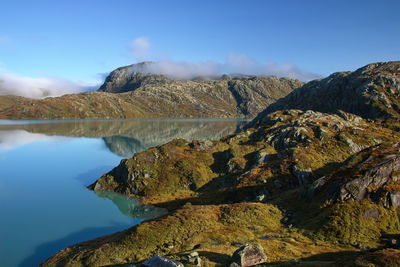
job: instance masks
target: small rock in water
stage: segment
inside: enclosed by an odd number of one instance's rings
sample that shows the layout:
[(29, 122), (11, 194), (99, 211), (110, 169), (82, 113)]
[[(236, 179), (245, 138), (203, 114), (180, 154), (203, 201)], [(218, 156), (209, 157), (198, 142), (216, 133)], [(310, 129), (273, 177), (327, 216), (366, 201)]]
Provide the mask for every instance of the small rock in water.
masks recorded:
[(157, 255), (146, 260), (142, 263), (144, 266), (151, 267), (184, 267), (184, 266), (181, 262), (170, 259), (167, 258), (159, 255)]
[(245, 244), (247, 245), (243, 246), (234, 252), (232, 258), (235, 263), (239, 264), (239, 266), (245, 267), (254, 266), (258, 264), (264, 263), (268, 260), (261, 245), (255, 244)]

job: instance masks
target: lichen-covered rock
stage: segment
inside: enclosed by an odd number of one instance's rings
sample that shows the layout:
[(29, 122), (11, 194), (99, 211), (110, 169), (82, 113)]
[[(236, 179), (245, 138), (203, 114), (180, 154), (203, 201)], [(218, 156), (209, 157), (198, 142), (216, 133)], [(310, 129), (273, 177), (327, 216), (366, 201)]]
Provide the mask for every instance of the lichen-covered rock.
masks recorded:
[(316, 181), (314, 185), (311, 187), (314, 192), (319, 190), (325, 192), (324, 194), (331, 200), (340, 201), (352, 199), (358, 200), (369, 199), (376, 201), (380, 200), (383, 203), (395, 207), (399, 207), (400, 177), (400, 143), (387, 143), (368, 148), (350, 157), (338, 171), (332, 173), (329, 177), (325, 177)]
[(257, 244), (246, 244), (246, 245), (240, 248), (236, 251), (235, 252), (232, 257), (233, 261), (240, 264), (240, 266), (244, 267), (248, 267), (253, 266), (264, 263), (267, 261), (267, 257), (264, 252), (263, 247)]

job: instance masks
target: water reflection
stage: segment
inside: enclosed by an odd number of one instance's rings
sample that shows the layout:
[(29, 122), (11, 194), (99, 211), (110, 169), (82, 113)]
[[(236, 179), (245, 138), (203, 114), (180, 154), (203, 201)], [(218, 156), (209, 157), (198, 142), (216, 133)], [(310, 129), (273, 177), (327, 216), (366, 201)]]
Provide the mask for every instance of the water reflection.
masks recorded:
[(141, 204), (138, 200), (130, 198), (120, 194), (112, 192), (100, 191), (94, 191), (97, 196), (111, 200), (118, 208), (122, 214), (129, 217), (146, 220), (160, 216), (166, 213), (165, 209), (154, 207), (155, 206)]
[(177, 138), (183, 138), (187, 140), (218, 139), (224, 136), (238, 131), (248, 121), (244, 120), (174, 120), (167, 119), (161, 120), (127, 120), (105, 121), (96, 120), (64, 121), (53, 121), (49, 122), (41, 121), (31, 121), (19, 124), (14, 121), (8, 125), (6, 120), (0, 123), (0, 149), (10, 149), (33, 142), (50, 139), (49, 136), (86, 137), (97, 138), (102, 138), (106, 147), (115, 154), (120, 156), (127, 157), (151, 147), (166, 143), (171, 140)]
[(130, 156), (147, 148), (165, 143), (175, 138), (196, 139), (216, 139), (236, 131), (246, 121), (226, 120), (125, 120), (115, 121), (0, 121), (0, 166), (2, 172), (0, 178), (0, 238), (8, 242), (0, 242), (0, 266), (14, 267), (25, 266), (35, 266), (59, 250), (76, 243), (126, 229), (144, 220), (163, 214), (164, 210), (146, 205), (140, 205), (138, 201), (113, 193), (97, 192), (97, 195), (84, 187), (121, 162), (121, 158)]

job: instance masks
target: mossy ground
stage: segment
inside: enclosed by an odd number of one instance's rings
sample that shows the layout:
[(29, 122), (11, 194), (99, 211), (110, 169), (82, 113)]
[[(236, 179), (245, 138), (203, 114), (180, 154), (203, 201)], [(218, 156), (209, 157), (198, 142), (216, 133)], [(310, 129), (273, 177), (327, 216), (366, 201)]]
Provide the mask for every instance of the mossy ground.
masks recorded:
[(158, 219), (148, 221), (128, 230), (69, 248), (58, 253), (64, 257), (57, 262), (57, 258), (50, 259), (42, 266), (94, 266), (100, 266), (133, 262), (139, 262), (156, 254), (168, 255), (173, 258), (183, 259), (184, 255), (194, 250), (198, 252), (208, 266), (223, 266), (229, 262), (229, 258), (238, 247), (248, 242), (255, 242), (261, 244), (264, 248), (271, 261), (287, 260), (316, 254), (337, 251), (339, 247), (323, 241), (316, 242), (295, 231), (283, 226), (281, 222), (283, 216), (282, 211), (273, 205), (262, 203), (239, 203), (228, 205), (186, 205), (182, 208)]
[[(361, 152), (349, 158), (355, 152), (382, 142), (392, 142), (400, 140), (400, 134), (374, 123), (361, 120), (347, 121), (336, 115), (294, 111), (273, 113), (267, 125), (224, 138), (219, 141), (196, 141), (190, 142), (180, 139), (142, 152), (129, 159), (122, 161), (120, 165), (97, 181), (91, 188), (120, 192), (140, 199), (144, 202), (168, 208), (171, 212), (163, 217), (148, 221), (125, 231), (74, 246), (59, 252), (42, 266), (100, 266), (141, 261), (156, 254), (164, 255), (181, 260), (191, 251), (198, 251), (206, 266), (223, 266), (229, 263), (231, 254), (241, 245), (247, 242), (255, 242), (261, 244), (269, 257), (269, 263), (282, 266), (290, 266), (303, 263), (307, 266), (337, 266), (337, 261), (334, 257), (335, 253), (346, 255), (359, 255), (359, 245), (372, 249), (382, 247), (384, 235), (400, 235), (398, 212), (394, 209), (368, 199), (361, 201), (329, 201), (323, 191), (314, 195), (311, 199), (304, 196), (305, 189), (319, 178), (334, 173), (342, 182), (355, 177), (364, 171), (353, 168), (368, 155)], [(295, 169), (309, 173), (307, 184), (302, 184)], [(319, 126), (327, 133), (322, 140), (318, 133)]]

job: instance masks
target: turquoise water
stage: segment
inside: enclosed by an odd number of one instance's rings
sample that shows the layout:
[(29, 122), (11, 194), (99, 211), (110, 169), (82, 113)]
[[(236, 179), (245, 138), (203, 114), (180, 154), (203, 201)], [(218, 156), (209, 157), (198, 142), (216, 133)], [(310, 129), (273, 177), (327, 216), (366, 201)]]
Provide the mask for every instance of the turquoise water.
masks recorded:
[(125, 229), (145, 220), (163, 214), (163, 210), (150, 206), (141, 205), (138, 201), (113, 193), (89, 191), (85, 188), (102, 174), (117, 165), (122, 158), (130, 156), (149, 147), (165, 143), (175, 138), (196, 139), (216, 139), (236, 131), (246, 122), (242, 120), (131, 120), (119, 121), (30, 121), (18, 122), (0, 121), (0, 267), (26, 267), (35, 266), (58, 251), (72, 244)]

